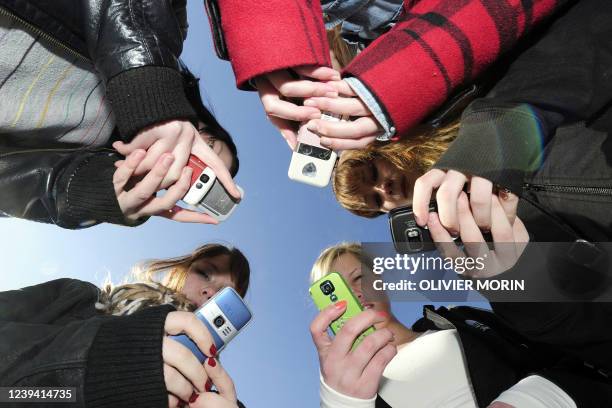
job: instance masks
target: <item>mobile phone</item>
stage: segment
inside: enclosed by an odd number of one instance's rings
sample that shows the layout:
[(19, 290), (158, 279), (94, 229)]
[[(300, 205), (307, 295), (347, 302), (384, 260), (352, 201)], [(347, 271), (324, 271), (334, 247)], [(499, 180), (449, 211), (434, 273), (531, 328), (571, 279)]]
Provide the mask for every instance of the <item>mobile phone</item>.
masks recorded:
[[(435, 246), (430, 233), (427, 227), (422, 227), (417, 224), (413, 211), (412, 206), (403, 206), (391, 210), (388, 215), (390, 230), (392, 239), (396, 252), (401, 253), (417, 253), (435, 250)], [(431, 202), (429, 206), (429, 212), (437, 212), (437, 206), (435, 202)]]
[[(330, 324), (330, 328), (333, 333), (337, 334), (348, 320), (357, 315), (363, 311), (361, 304), (341, 275), (336, 272), (332, 272), (312, 284), (309, 289), (310, 296), (319, 310), (323, 310), (331, 304), (346, 299), (347, 305), (345, 312), (337, 319)], [(375, 328), (372, 326), (367, 329), (357, 338), (353, 344), (353, 349), (368, 335), (374, 332)]]
[[(213, 170), (202, 161), (195, 156), (191, 155), (187, 165), (193, 169), (191, 180), (191, 185), (189, 190), (183, 199), (184, 202), (192, 206), (197, 210), (210, 215), (219, 221), (223, 221), (229, 217), (235, 209), (240, 200), (235, 199), (232, 195), (230, 195), (222, 184), (217, 178)], [(244, 190), (237, 185), (242, 197), (244, 197)]]
[[(252, 319), (252, 313), (249, 308), (239, 294), (232, 287), (225, 287), (211, 298), (210, 300), (194, 312), (197, 318), (205, 324), (213, 339), (216, 348), (218, 352), (224, 349), (227, 344), (241, 332)], [(186, 334), (170, 336), (173, 340), (177, 341), (187, 347), (198, 359), (202, 363), (208, 358)]]
[[(337, 160), (337, 155), (334, 151), (321, 146), (319, 136), (307, 129), (305, 122), (299, 129), (297, 138), (298, 144), (292, 156), (288, 172), (288, 177), (292, 180), (319, 187), (324, 187), (328, 185)], [(323, 120), (334, 121), (340, 121), (342, 117), (328, 113), (324, 113), (321, 117)]]

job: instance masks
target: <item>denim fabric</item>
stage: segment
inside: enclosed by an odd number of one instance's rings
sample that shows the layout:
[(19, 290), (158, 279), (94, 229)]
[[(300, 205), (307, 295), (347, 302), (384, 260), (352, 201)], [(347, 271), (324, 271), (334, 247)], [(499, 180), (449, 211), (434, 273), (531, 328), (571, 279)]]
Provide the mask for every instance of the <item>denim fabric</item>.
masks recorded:
[(343, 38), (350, 42), (358, 42), (361, 49), (365, 48), (370, 42), (378, 37), (389, 29), (396, 21), (402, 9), (403, 4), (403, 0), (322, 0), (321, 3), (326, 19), (326, 28), (329, 29), (341, 24)]

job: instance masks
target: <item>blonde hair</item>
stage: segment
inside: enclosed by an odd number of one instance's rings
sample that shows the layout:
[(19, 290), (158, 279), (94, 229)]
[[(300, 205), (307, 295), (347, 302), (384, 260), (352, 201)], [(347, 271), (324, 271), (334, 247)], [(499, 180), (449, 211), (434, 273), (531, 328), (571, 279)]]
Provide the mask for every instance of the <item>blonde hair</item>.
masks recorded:
[(353, 255), (361, 260), (362, 252), (360, 243), (350, 242), (341, 242), (341, 243), (331, 246), (323, 250), (313, 265), (310, 274), (310, 281), (312, 283), (333, 272), (332, 267), (335, 261), (341, 256), (347, 254)]
[(378, 210), (370, 208), (365, 201), (363, 196), (358, 193), (362, 186), (362, 181), (356, 169), (363, 166), (368, 166), (376, 159), (382, 159), (387, 161), (400, 172), (422, 175), (431, 168), (448, 148), (457, 135), (460, 123), (457, 121), (445, 127), (427, 131), (422, 128), (415, 129), (417, 135), (391, 143), (374, 143), (363, 149), (344, 151), (334, 173), (332, 187), (337, 200), (341, 206), (353, 213), (362, 217), (373, 218), (383, 213)]
[(195, 305), (191, 304), (185, 296), (180, 293), (184, 287), (191, 264), (200, 259), (224, 255), (229, 256), (230, 265), (229, 272), (237, 292), (244, 297), (248, 289), (250, 277), (250, 267), (247, 259), (239, 249), (215, 243), (209, 243), (198, 248), (190, 254), (173, 258), (148, 260), (136, 266), (132, 271), (132, 278), (138, 282), (115, 286), (108, 282), (103, 286), (96, 308), (106, 314), (117, 315), (127, 315), (147, 307), (169, 304), (174, 306), (179, 310), (195, 310)]

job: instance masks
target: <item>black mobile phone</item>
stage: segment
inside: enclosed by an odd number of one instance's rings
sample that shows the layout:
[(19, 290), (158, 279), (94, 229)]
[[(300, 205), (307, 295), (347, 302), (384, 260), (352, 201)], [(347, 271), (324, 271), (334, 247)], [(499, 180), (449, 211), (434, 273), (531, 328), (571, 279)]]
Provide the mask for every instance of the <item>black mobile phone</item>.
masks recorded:
[[(397, 253), (417, 253), (435, 250), (435, 246), (430, 233), (427, 227), (422, 227), (417, 224), (413, 211), (412, 206), (403, 206), (391, 210), (388, 214), (391, 236)], [(437, 206), (435, 202), (431, 202), (429, 208), (429, 212), (437, 212)]]

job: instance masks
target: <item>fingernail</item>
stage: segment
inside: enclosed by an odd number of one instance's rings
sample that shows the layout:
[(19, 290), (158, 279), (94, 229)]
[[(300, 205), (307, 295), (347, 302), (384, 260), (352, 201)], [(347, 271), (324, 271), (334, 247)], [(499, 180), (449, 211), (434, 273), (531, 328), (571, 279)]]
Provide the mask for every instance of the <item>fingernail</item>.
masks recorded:
[(212, 384), (213, 385), (211, 380), (209, 378), (206, 382), (205, 387), (204, 387), (206, 391), (206, 392), (210, 392), (212, 388)]
[(171, 155), (169, 155), (163, 159), (163, 163), (165, 166), (169, 166), (173, 163), (174, 159), (175, 158)]
[(389, 317), (389, 314), (385, 311), (378, 311), (377, 314), (380, 317), (385, 318), (385, 319)]
[(317, 105), (317, 104), (314, 100), (308, 99), (306, 99), (303, 104), (305, 105), (303, 106), (316, 107)]
[(193, 392), (190, 398), (189, 399), (189, 403), (193, 403), (198, 399), (199, 395), (200, 394), (198, 394), (194, 392)]
[(329, 147), (331, 144), (331, 140), (329, 138), (323, 137), (321, 138), (320, 139), (320, 144), (326, 147)]
[(146, 153), (146, 151), (142, 150), (137, 150), (132, 154), (138, 159), (143, 158)]
[(312, 121), (307, 123), (307, 129), (313, 132), (315, 132), (317, 131), (317, 127), (316, 122), (315, 122)]
[(215, 358), (214, 357), (210, 357), (209, 359), (208, 357), (208, 365), (211, 367), (215, 367), (217, 363), (216, 362)]
[(216, 345), (213, 344), (210, 348), (210, 355), (213, 357), (215, 357), (217, 353), (217, 350)]
[(334, 306), (337, 309), (342, 309), (346, 306), (347, 302), (346, 300), (342, 300), (335, 303)]

